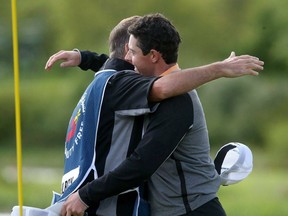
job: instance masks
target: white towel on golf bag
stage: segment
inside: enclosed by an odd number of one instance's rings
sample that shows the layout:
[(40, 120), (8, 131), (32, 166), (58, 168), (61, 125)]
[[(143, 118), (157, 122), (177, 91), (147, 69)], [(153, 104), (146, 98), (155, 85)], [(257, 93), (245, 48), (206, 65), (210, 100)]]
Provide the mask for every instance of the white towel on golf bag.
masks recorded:
[[(60, 212), (63, 204), (63, 202), (58, 202), (60, 203), (54, 203), (56, 204), (52, 205), (45, 209), (38, 208), (34, 207), (24, 206), (22, 207), (23, 211), (23, 216), (60, 216)], [(11, 216), (19, 216), (20, 214), (20, 207), (18, 206), (14, 206), (12, 210)]]

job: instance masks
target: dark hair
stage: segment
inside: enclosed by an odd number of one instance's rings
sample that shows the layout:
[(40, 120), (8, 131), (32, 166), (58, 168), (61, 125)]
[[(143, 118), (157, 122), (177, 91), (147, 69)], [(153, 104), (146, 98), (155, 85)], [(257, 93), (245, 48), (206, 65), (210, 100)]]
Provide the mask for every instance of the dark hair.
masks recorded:
[(167, 64), (176, 63), (178, 58), (178, 48), (181, 41), (180, 35), (176, 29), (170, 21), (161, 14), (158, 13), (146, 15), (140, 18), (133, 24), (128, 28), (128, 32), (135, 37), (138, 41), (137, 46), (143, 51), (143, 55), (147, 55), (152, 49), (154, 49), (162, 54), (162, 57)]
[(110, 55), (111, 57), (124, 59), (125, 55), (126, 55), (125, 50), (125, 43), (126, 45), (129, 41), (129, 37), (130, 35), (128, 32), (128, 27), (136, 22), (140, 17), (141, 16), (134, 16), (124, 19), (112, 29), (112, 30), (109, 37), (109, 49)]

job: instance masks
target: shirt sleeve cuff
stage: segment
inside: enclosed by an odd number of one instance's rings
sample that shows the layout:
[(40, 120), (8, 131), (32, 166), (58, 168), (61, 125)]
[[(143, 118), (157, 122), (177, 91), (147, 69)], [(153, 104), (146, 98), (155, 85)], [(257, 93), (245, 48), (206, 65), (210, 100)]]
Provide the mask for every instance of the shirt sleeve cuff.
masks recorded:
[(94, 204), (89, 198), (88, 194), (88, 190), (87, 185), (83, 187), (78, 190), (78, 194), (80, 199), (83, 203), (84, 204), (87, 206), (92, 206)]
[(77, 192), (78, 194), (79, 200), (81, 201), (83, 205), (84, 205), (88, 208), (90, 206), (86, 204), (81, 197), (79, 191)]

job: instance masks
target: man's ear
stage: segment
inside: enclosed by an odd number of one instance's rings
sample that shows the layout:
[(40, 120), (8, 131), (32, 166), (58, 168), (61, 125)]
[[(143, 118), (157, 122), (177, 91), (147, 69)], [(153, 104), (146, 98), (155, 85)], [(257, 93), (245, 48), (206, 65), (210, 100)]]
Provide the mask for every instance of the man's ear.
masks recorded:
[(150, 53), (151, 55), (150, 56), (152, 63), (157, 63), (161, 57), (162, 56), (161, 53), (160, 53), (154, 49), (151, 49)]

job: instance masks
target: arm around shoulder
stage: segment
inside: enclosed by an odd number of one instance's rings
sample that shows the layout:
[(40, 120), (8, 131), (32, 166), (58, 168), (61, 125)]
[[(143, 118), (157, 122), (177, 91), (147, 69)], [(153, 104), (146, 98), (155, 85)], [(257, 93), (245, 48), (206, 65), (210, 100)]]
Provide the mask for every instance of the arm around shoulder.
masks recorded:
[(154, 82), (150, 92), (149, 99), (151, 101), (156, 102), (172, 97), (183, 94), (192, 90), (206, 83), (215, 79), (219, 78), (219, 74), (217, 71), (217, 65), (214, 64), (198, 67), (181, 70), (162, 77)]
[(263, 69), (264, 62), (260, 60), (256, 57), (248, 55), (235, 56), (233, 51), (227, 59), (210, 64), (199, 67), (191, 68), (172, 73), (168, 75), (162, 77), (154, 82), (149, 96), (149, 100), (153, 102), (161, 101), (167, 98), (179, 95), (190, 91), (206, 83), (222, 77), (230, 78), (234, 78), (241, 77), (247, 75), (256, 76), (259, 74), (258, 71), (262, 71)]

